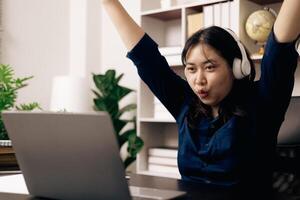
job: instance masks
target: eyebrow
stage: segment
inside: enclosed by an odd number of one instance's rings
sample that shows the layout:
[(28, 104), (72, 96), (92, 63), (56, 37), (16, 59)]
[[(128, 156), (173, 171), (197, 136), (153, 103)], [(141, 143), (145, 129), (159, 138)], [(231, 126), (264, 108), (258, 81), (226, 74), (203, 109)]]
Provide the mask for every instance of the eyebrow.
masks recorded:
[[(201, 63), (201, 65), (204, 65), (210, 63), (216, 63), (215, 60), (211, 59), (207, 59), (207, 60)], [(197, 65), (195, 63), (191, 62), (187, 62), (186, 65)]]

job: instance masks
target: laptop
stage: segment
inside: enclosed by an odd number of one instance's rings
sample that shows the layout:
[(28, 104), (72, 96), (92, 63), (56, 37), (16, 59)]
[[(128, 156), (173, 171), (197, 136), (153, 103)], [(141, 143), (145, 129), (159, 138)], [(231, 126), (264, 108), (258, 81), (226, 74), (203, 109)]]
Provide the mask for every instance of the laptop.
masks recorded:
[(117, 142), (109, 115), (105, 112), (85, 113), (46, 112), (42, 111), (35, 112), (23, 111), (3, 111), (2, 116), (3, 120), (14, 149), (18, 163), (23, 175), (29, 194), (38, 197), (42, 197), (65, 200), (78, 200), (87, 199), (91, 200), (108, 199), (124, 200), (135, 199), (171, 199), (185, 195), (184, 191), (162, 190), (158, 189), (129, 186), (125, 177), (125, 171), (123, 163), (121, 159)]

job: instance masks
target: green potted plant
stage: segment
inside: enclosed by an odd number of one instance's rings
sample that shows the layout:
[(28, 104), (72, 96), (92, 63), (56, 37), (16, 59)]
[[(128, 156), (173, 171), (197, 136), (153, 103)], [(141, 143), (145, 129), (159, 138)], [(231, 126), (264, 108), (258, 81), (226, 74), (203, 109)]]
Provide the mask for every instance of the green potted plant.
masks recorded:
[(8, 65), (0, 64), (0, 170), (18, 170), (19, 168), (16, 158), (3, 122), (1, 113), (5, 110), (15, 109), (18, 110), (32, 110), (37, 108), (41, 109), (38, 103), (34, 102), (32, 103), (16, 105), (16, 101), (17, 95), (18, 90), (28, 85), (26, 82), (34, 76), (19, 78), (14, 78), (14, 70)]
[(41, 109), (38, 103), (35, 102), (26, 104), (16, 105), (15, 106), (17, 95), (18, 90), (28, 85), (26, 82), (30, 79), (34, 78), (33, 77), (33, 76), (21, 78), (15, 78), (14, 75), (14, 71), (9, 65), (5, 65), (1, 64), (0, 67), (0, 140), (9, 140), (9, 138), (6, 130), (3, 123), (1, 113), (5, 110), (15, 109), (20, 110), (30, 110), (37, 109), (35, 108)]
[[(97, 111), (106, 111), (110, 116), (112, 120), (113, 125), (120, 149), (127, 141), (127, 156), (124, 162), (125, 170), (133, 162), (136, 160), (137, 153), (141, 150), (144, 144), (143, 140), (137, 136), (136, 129), (136, 119), (135, 115), (131, 120), (126, 120), (121, 118), (124, 113), (131, 111), (136, 109), (136, 104), (129, 104), (121, 108), (120, 109), (119, 103), (121, 99), (133, 91), (134, 90), (119, 85), (119, 82), (123, 76), (123, 74), (116, 77), (116, 70), (108, 70), (103, 74), (93, 74), (93, 79), (97, 90), (92, 90), (96, 96), (94, 99), (94, 109)], [(133, 128), (128, 130), (122, 130), (128, 123), (133, 123)]]

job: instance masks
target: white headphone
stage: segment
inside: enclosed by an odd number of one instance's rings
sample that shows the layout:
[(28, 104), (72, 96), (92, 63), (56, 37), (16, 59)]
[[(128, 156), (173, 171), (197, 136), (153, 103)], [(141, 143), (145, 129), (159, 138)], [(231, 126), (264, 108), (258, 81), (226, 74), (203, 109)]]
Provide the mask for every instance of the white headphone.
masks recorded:
[(298, 53), (299, 56), (300, 54), (300, 37), (299, 37), (295, 44), (295, 48)]
[(249, 60), (248, 59), (245, 48), (238, 38), (237, 36), (232, 30), (224, 28), (226, 29), (223, 30), (226, 30), (235, 40), (236, 41), (241, 53), (242, 57), (242, 59), (238, 58), (234, 58), (233, 64), (232, 68), (234, 76), (237, 79), (241, 79), (251, 74), (251, 65)]

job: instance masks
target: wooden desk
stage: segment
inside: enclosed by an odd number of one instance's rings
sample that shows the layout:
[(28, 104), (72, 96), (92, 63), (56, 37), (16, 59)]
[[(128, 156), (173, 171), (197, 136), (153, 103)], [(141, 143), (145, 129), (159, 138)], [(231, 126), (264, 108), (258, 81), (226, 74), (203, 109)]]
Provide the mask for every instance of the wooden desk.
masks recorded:
[(0, 170), (17, 170), (19, 169), (17, 161), (13, 150), (12, 147), (6, 147), (0, 146)]
[[(201, 184), (166, 178), (150, 176), (131, 174), (130, 177), (129, 184), (134, 186), (149, 187), (161, 189), (165, 189), (185, 191), (188, 192), (186, 196), (179, 199), (186, 200), (229, 200), (237, 199), (241, 200), (250, 199), (266, 199), (270, 200), (274, 199), (278, 200), (282, 199), (286, 199), (288, 198), (283, 198), (278, 195), (274, 198), (268, 198), (266, 197), (262, 198), (262, 194), (255, 191), (251, 191), (251, 187), (248, 192), (242, 193), (238, 192), (234, 190), (230, 190), (222, 188), (210, 187)], [(15, 194), (4, 193), (0, 193), (0, 200), (43, 200), (40, 198), (35, 198), (29, 195)]]

